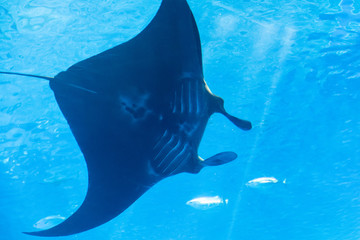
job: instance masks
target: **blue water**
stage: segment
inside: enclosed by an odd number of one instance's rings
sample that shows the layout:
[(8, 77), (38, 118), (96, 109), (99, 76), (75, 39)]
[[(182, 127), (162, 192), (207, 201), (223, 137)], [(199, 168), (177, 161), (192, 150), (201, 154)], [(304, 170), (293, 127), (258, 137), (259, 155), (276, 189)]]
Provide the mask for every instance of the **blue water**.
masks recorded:
[[(252, 121), (254, 128), (247, 133), (237, 129), (224, 116), (214, 115), (210, 120), (199, 150), (201, 156), (205, 158), (222, 151), (234, 150), (239, 156), (237, 160), (224, 166), (204, 168), (198, 175), (181, 174), (160, 182), (117, 218), (91, 231), (60, 239), (205, 239), (249, 240), (258, 239), (356, 240), (360, 237), (360, 2), (356, 0), (296, 0), (292, 1), (266, 0), (188, 0), (198, 24), (202, 42), (205, 79), (214, 94), (224, 97), (226, 110), (238, 117)], [(0, 239), (37, 239), (20, 232), (39, 230), (35, 228), (39, 220), (49, 216), (69, 217), (83, 201), (87, 187), (87, 173), (84, 159), (46, 81), (14, 76), (0, 75)], [(0, 70), (52, 76), (79, 61), (132, 38), (149, 23), (160, 5), (160, 0), (79, 1), (63, 0), (0, 0)], [(209, 209), (194, 209), (185, 202), (199, 196), (220, 196), (229, 202)], [(250, 187), (245, 183), (258, 177), (273, 177), (279, 180), (278, 184)]]

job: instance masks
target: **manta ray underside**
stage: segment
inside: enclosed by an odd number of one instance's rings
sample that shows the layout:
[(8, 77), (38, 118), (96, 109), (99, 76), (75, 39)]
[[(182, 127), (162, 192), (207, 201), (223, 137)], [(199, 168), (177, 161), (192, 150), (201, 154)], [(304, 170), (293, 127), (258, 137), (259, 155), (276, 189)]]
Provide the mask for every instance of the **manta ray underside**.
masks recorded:
[(238, 156), (232, 152), (220, 153), (208, 159), (204, 160), (199, 157), (197, 151), (209, 117), (215, 112), (222, 113), (239, 128), (246, 130), (251, 129), (251, 123), (229, 115), (224, 108), (222, 99), (212, 94), (203, 79), (201, 48), (198, 30), (194, 18), (186, 0), (163, 0), (159, 10), (149, 25), (139, 34), (131, 40), (90, 58), (75, 64), (68, 69), (52, 78), (42, 77), (49, 80), (57, 102), (68, 123), (85, 158), (88, 170), (88, 190), (85, 200), (76, 212), (63, 222), (47, 230), (27, 233), (38, 236), (64, 236), (78, 233), (91, 229), (107, 222), (120, 214), (156, 183), (162, 179), (183, 172), (197, 173), (205, 166), (214, 166), (230, 162)]

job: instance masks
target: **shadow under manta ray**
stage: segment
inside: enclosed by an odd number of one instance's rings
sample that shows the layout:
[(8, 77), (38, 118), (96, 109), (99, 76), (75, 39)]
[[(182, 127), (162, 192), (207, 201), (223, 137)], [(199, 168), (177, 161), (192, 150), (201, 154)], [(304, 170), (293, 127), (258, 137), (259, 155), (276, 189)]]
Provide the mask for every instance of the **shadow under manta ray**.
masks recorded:
[(138, 35), (129, 41), (97, 55), (75, 64), (68, 69), (52, 78), (33, 75), (4, 72), (1, 73), (24, 75), (48, 79), (58, 103), (86, 160), (88, 171), (88, 190), (84, 202), (76, 212), (63, 222), (47, 230), (27, 233), (38, 236), (64, 236), (78, 233), (91, 229), (107, 222), (121, 213), (157, 182), (167, 177), (183, 172), (197, 173), (205, 166), (214, 166), (230, 162), (238, 156), (232, 152), (224, 152), (204, 160), (198, 156), (197, 151), (209, 117), (215, 112), (222, 113), (239, 128), (246, 130), (251, 129), (251, 123), (229, 115), (224, 108), (224, 101), (211, 93), (203, 78), (201, 50), (199, 35), (195, 21), (186, 0), (163, 0), (159, 10), (149, 25)]

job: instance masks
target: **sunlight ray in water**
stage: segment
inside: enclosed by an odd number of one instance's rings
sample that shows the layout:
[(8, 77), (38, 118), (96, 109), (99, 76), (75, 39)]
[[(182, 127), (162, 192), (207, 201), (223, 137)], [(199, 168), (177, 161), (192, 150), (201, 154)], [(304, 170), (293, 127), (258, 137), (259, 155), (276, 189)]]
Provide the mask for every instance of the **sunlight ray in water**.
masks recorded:
[[(284, 25), (281, 33), (279, 28), (273, 35), (279, 34), (282, 38), (282, 42), (281, 47), (278, 54), (278, 63), (277, 70), (274, 74), (271, 79), (271, 84), (268, 90), (267, 99), (268, 99), (265, 103), (264, 109), (258, 125), (253, 129), (257, 131), (253, 146), (251, 150), (244, 169), (242, 169), (241, 174), (240, 188), (238, 191), (237, 199), (236, 200), (231, 222), (230, 222), (227, 239), (229, 240), (234, 239), (232, 235), (234, 227), (236, 224), (237, 218), (242, 218), (239, 215), (239, 210), (241, 203), (242, 195), (246, 186), (246, 179), (248, 176), (248, 172), (251, 167), (252, 162), (258, 157), (257, 152), (257, 148), (260, 140), (263, 136), (265, 130), (263, 126), (267, 119), (269, 113), (271, 109), (271, 101), (276, 93), (277, 88), (280, 83), (284, 61), (285, 61), (287, 56), (291, 51), (291, 47), (294, 35), (296, 34), (295, 30), (292, 28)], [(267, 55), (267, 52), (263, 52), (262, 54)], [(257, 43), (261, 45), (264, 43)], [(266, 45), (269, 43), (265, 43)]]

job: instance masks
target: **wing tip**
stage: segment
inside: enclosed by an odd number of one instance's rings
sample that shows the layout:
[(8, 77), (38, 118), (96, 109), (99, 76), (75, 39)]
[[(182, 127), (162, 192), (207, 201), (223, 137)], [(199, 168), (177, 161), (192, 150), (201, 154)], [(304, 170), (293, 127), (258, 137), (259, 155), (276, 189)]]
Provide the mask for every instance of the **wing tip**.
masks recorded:
[(51, 228), (49, 229), (40, 231), (26, 232), (21, 232), (24, 234), (33, 236), (44, 237), (58, 237), (72, 235), (72, 233), (64, 234), (57, 232), (59, 231), (54, 231), (53, 228)]
[(48, 236), (50, 235), (45, 235), (42, 233), (47, 231), (45, 230), (46, 231), (41, 231), (27, 232), (21, 232), (24, 234), (34, 236)]

